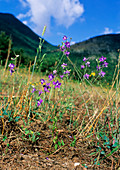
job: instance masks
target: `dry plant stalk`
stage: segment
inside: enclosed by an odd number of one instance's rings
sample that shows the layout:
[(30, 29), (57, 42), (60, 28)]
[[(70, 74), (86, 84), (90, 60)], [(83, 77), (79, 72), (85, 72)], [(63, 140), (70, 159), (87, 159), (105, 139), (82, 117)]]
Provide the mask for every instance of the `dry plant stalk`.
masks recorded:
[(6, 61), (5, 66), (4, 73), (5, 73), (8, 61), (10, 55), (11, 45), (12, 42), (10, 38), (9, 41), (8, 52)]

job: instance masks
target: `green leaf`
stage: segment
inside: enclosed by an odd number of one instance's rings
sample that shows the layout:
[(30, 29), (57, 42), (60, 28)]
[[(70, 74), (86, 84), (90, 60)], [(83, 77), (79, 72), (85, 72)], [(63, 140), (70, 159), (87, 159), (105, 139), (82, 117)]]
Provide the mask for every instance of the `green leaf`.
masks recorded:
[(109, 140), (109, 139), (105, 134), (104, 136), (104, 140), (110, 141)]
[(113, 149), (110, 153), (105, 156), (102, 160), (110, 156), (119, 149), (120, 149), (120, 145), (117, 146), (117, 147)]
[(110, 146), (106, 146), (106, 147), (110, 149)]
[(6, 141), (4, 140), (8, 138), (6, 137), (5, 135), (3, 138), (3, 141)]
[(100, 148), (99, 146), (99, 150), (102, 150), (101, 146)]
[(36, 139), (36, 142), (39, 138), (38, 136)]
[(56, 141), (58, 138), (58, 136), (56, 136), (55, 139)]
[(7, 147), (9, 147), (9, 143), (7, 143)]
[(98, 152), (94, 152), (88, 155), (92, 156), (90, 155), (96, 155), (97, 153)]
[(18, 116), (15, 118), (15, 122), (19, 122), (18, 121), (20, 118), (20, 116)]
[(55, 144), (55, 150), (57, 150), (58, 146), (59, 145)]
[(3, 115), (7, 115), (9, 114), (5, 111), (4, 110)]
[(104, 142), (104, 145), (110, 145), (110, 142)]
[(61, 146), (61, 142), (59, 141), (58, 140), (58, 145)]
[(29, 130), (28, 129), (25, 133), (26, 135), (29, 134)]
[(105, 154), (105, 152), (103, 151), (101, 151), (101, 154)]
[(62, 139), (61, 141), (62, 145), (64, 146), (65, 145)]
[(54, 144), (57, 142), (55, 141), (57, 140), (53, 139)]
[(32, 138), (32, 142), (36, 141), (35, 140), (35, 136), (33, 132)]

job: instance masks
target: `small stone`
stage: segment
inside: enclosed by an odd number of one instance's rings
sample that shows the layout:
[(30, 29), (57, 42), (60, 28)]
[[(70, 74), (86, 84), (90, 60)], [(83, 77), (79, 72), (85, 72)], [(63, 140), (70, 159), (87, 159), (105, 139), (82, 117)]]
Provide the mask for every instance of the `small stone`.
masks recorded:
[(78, 163), (74, 163), (74, 165), (75, 167), (80, 165), (80, 163), (76, 162)]

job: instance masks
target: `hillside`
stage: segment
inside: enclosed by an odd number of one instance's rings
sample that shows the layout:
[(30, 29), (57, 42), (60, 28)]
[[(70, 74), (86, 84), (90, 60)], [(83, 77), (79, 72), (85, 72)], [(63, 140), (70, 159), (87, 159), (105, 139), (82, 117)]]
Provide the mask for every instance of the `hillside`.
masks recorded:
[[(21, 22), (15, 17), (12, 14), (0, 13), (0, 32), (3, 31), (8, 35), (10, 35), (12, 39), (14, 45), (14, 49), (18, 49), (22, 48), (26, 54), (31, 56), (35, 56), (37, 47), (38, 47), (39, 41), (39, 36), (36, 34), (28, 27)], [(44, 51), (48, 52), (52, 50), (56, 49), (56, 47), (51, 45), (51, 44), (46, 41), (45, 40), (43, 48), (44, 50)]]
[(119, 57), (118, 49), (120, 49), (120, 34), (110, 34), (106, 35), (103, 35), (94, 37), (82, 42), (77, 43), (71, 46), (71, 52), (70, 57), (74, 64), (75, 62), (77, 66), (79, 69), (81, 64), (82, 66), (83, 61), (83, 57), (85, 57), (89, 58), (90, 64), (91, 62), (90, 69), (91, 71), (96, 70), (96, 59), (101, 57), (102, 56), (106, 57), (108, 59), (106, 60), (109, 64), (108, 65), (108, 68), (105, 69), (106, 75), (106, 77), (107, 81), (111, 82), (112, 78), (113, 77), (116, 65), (118, 62), (118, 55)]
[(113, 53), (117, 53), (118, 49), (120, 49), (120, 34), (106, 34), (108, 35), (103, 35), (94, 37), (82, 42), (74, 44), (71, 49), (76, 52), (80, 54), (84, 54), (84, 53), (88, 55), (104, 55), (108, 54), (106, 55)]

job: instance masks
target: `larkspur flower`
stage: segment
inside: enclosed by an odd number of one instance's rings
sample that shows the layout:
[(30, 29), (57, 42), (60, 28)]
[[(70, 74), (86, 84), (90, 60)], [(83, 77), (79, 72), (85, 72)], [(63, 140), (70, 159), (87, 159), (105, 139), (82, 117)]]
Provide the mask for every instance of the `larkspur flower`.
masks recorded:
[(70, 72), (71, 71), (67, 70), (63, 73), (66, 74), (70, 74)]
[(40, 97), (40, 100), (37, 100), (37, 107), (39, 107), (43, 101)]
[(83, 65), (81, 65), (81, 69), (84, 69), (86, 67)]
[(101, 70), (102, 71), (98, 74), (102, 77), (104, 77), (104, 76), (106, 73)]
[(106, 58), (106, 57), (101, 56), (103, 57), (99, 58), (99, 61), (102, 62), (107, 59)]
[(49, 89), (52, 88), (48, 85), (50, 85), (50, 83), (46, 83), (46, 85), (43, 85), (44, 89), (45, 92), (49, 92), (48, 88)]
[(67, 37), (65, 36), (64, 35), (63, 40), (67, 40)]
[(43, 90), (39, 91), (39, 97), (43, 92), (41, 91)]
[(85, 79), (86, 77), (88, 80), (90, 75), (86, 73), (84, 76)]
[(70, 42), (65, 42), (66, 47), (69, 48), (70, 48)]
[(15, 65), (10, 63), (8, 66), (9, 68), (10, 66), (10, 71), (9, 69), (11, 76), (12, 74), (14, 71), (14, 69)]
[(32, 92), (33, 94), (36, 90), (37, 89), (33, 88)]
[(51, 73), (48, 77), (50, 82), (51, 81), (54, 79), (54, 75), (52, 74)]
[(83, 59), (84, 63), (87, 59), (85, 56)]
[(11, 74), (15, 71), (11, 69), (9, 70), (11, 75), (13, 75)]
[(65, 64), (64, 62), (61, 66), (63, 69), (67, 66), (66, 62)]
[(63, 44), (60, 48), (61, 51), (64, 51), (65, 50), (65, 46)]
[(55, 82), (53, 80), (53, 85), (55, 85), (55, 88), (60, 88), (61, 84), (58, 80)]
[(64, 75), (60, 75), (60, 78), (63, 79)]
[(9, 69), (14, 69), (15, 65), (10, 63), (8, 66), (11, 68)]
[(45, 83), (45, 80), (44, 79), (40, 79), (41, 83), (41, 84)]
[(101, 68), (101, 66), (98, 66), (96, 67), (97, 69), (98, 72)]
[(70, 53), (69, 51), (65, 51), (64, 53), (67, 57)]
[(69, 136), (69, 138), (72, 138), (72, 136)]
[(54, 69), (53, 74), (56, 74), (58, 72), (55, 70)]
[(90, 67), (90, 62), (89, 61), (84, 64), (89, 67)]
[(108, 63), (105, 61), (103, 64), (104, 67), (108, 67)]

